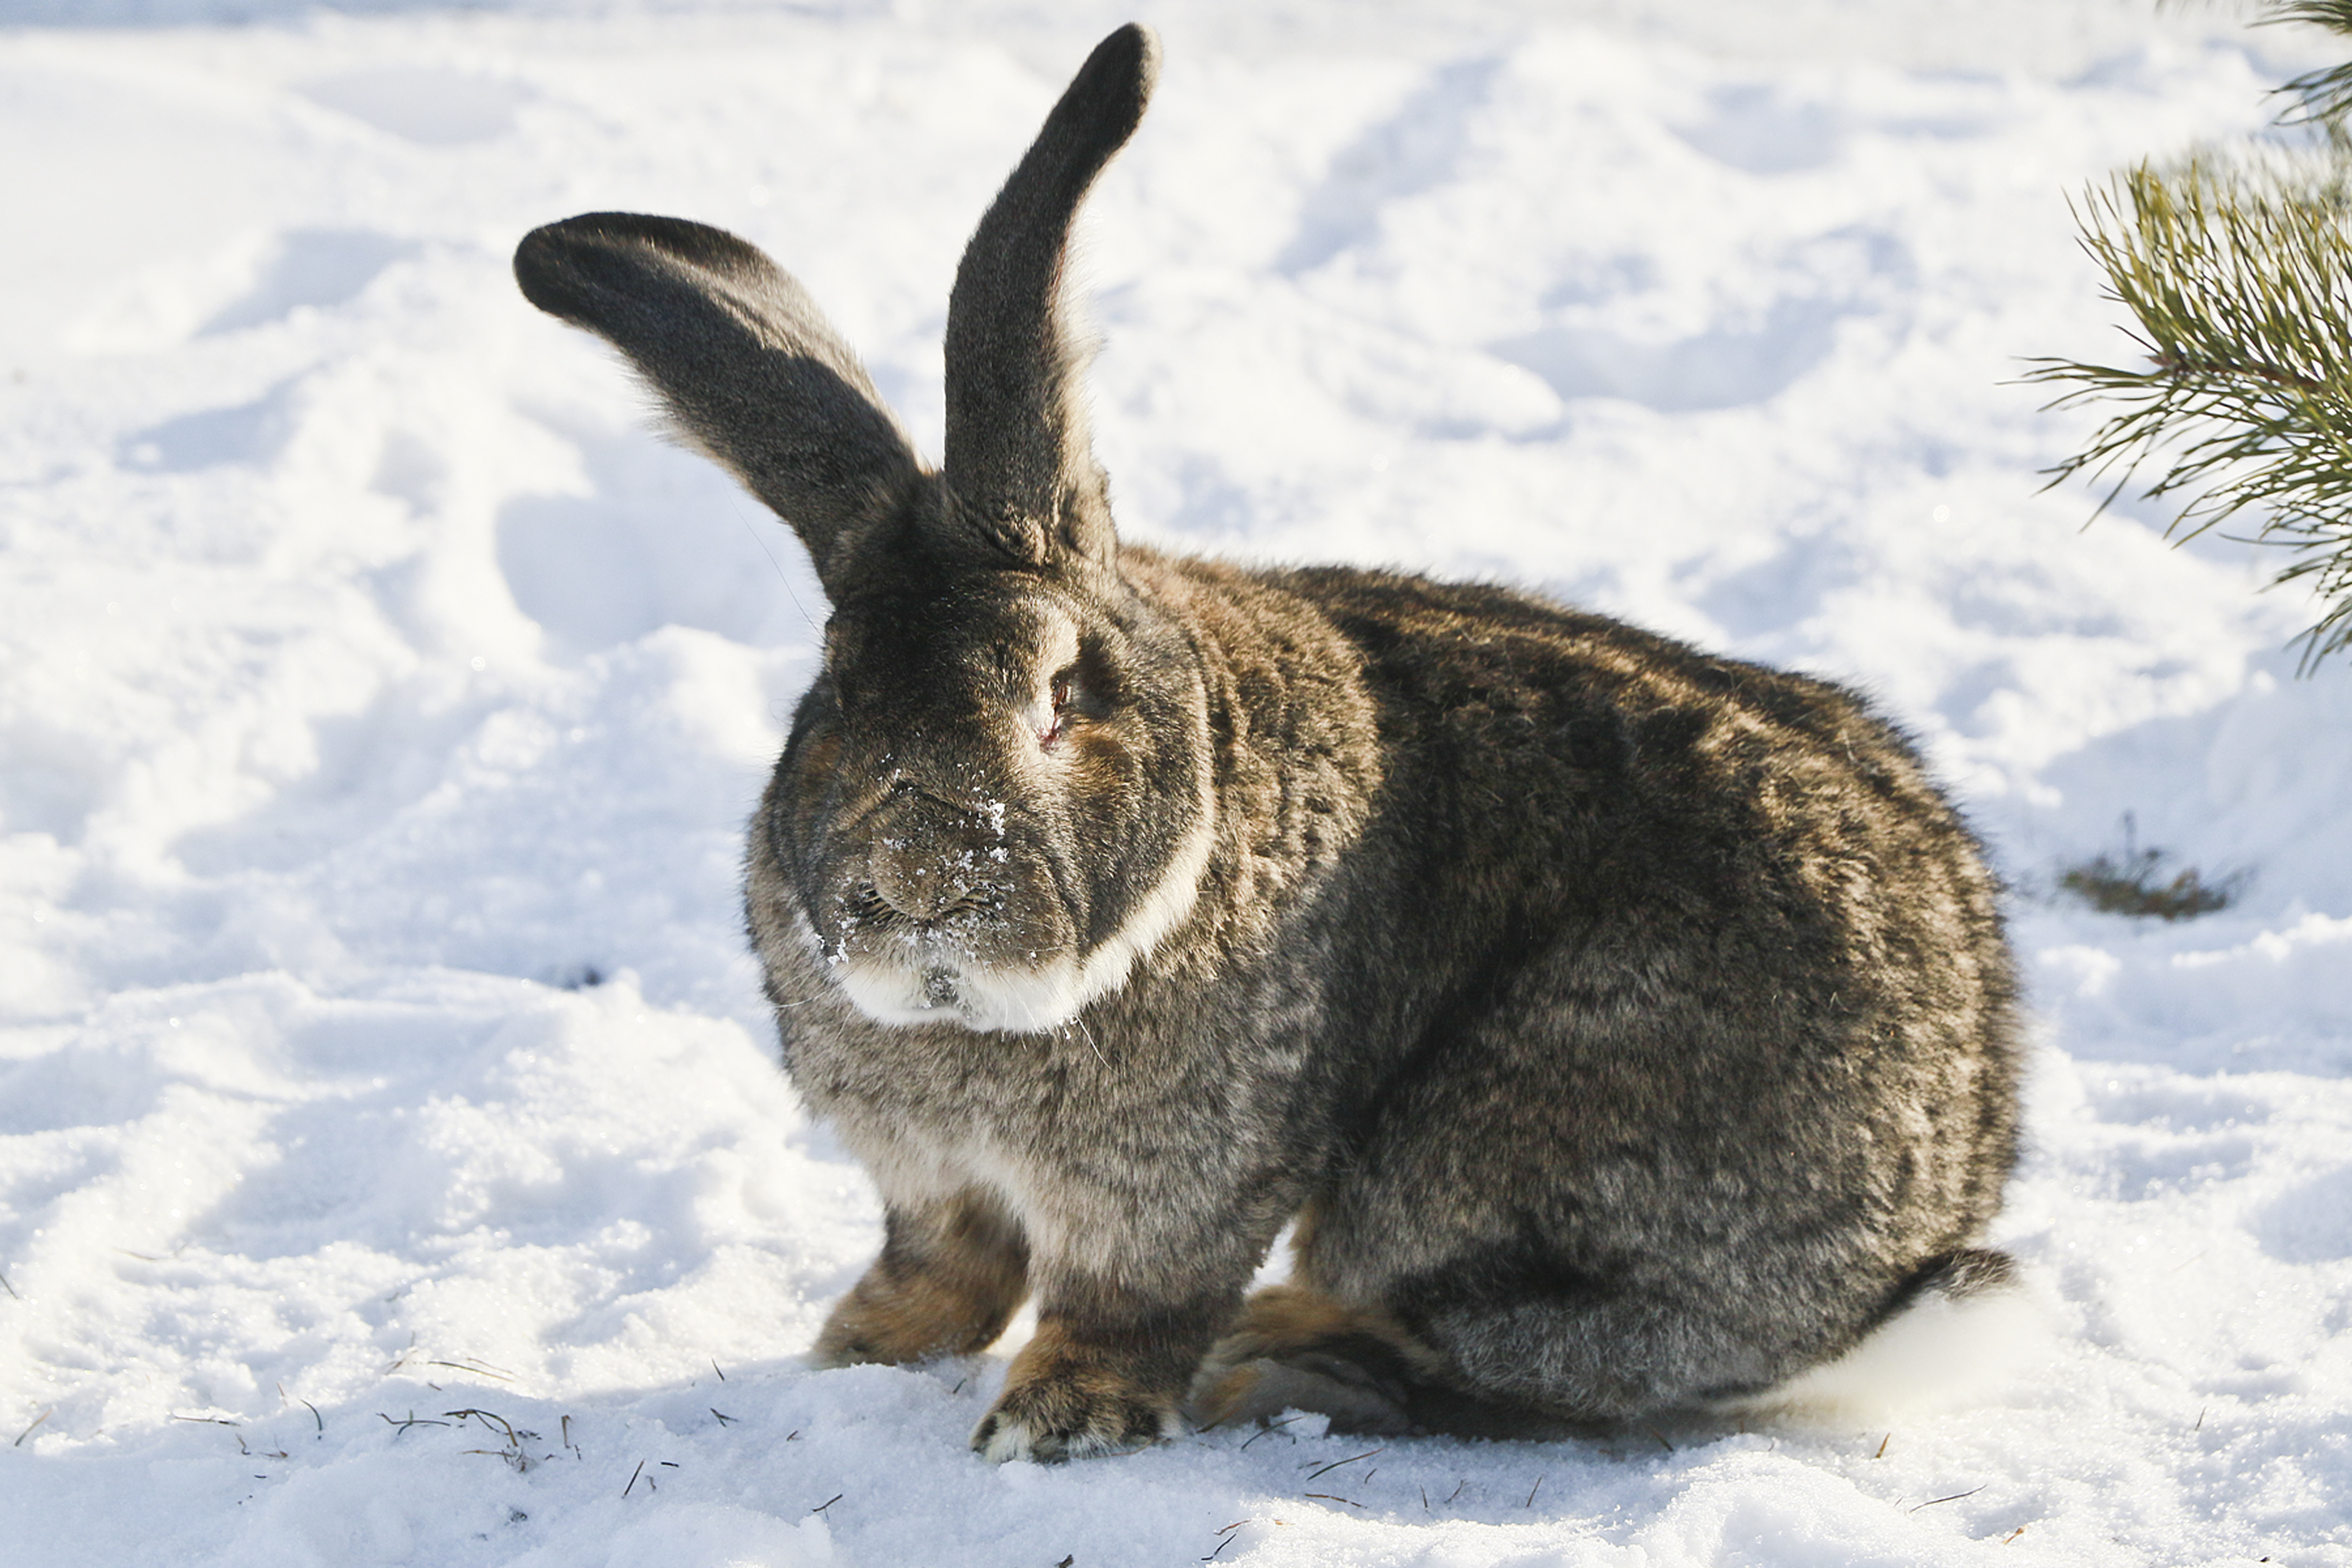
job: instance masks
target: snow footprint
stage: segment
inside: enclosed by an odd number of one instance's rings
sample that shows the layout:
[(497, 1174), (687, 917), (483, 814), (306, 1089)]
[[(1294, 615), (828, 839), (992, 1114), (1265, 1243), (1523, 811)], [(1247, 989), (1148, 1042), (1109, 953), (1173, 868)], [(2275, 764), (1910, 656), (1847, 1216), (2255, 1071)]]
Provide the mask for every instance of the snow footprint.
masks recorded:
[(1498, 57), (1461, 61), (1434, 70), (1390, 116), (1370, 126), (1333, 159), (1321, 182), (1303, 198), (1298, 228), (1277, 259), (1277, 268), (1290, 276), (1307, 272), (1377, 237), (1382, 212), (1392, 204), (1441, 187), (1455, 178), (1470, 145), (1472, 124), (1491, 98), (1506, 60)]
[(517, 110), (532, 97), (520, 84), (484, 76), (430, 67), (404, 66), (350, 73), (312, 81), (300, 90), (315, 103), (388, 134), (425, 146), (457, 146), (494, 140), (513, 129)]
[(1562, 399), (1612, 396), (1673, 414), (1762, 404), (1802, 378), (1832, 355), (1843, 320), (1880, 310), (1914, 268), (1906, 246), (1891, 234), (1853, 226), (1800, 241), (1758, 273), (1777, 287), (1764, 300), (1721, 299), (1707, 308), (1714, 319), (1699, 331), (1680, 336), (1655, 336), (1626, 327), (1644, 314), (1643, 294), (1653, 289), (1654, 267), (1639, 256), (1588, 266), (1562, 279), (1545, 304), (1550, 321), (1530, 332), (1489, 343), (1488, 353), (1541, 376)]
[(417, 245), (371, 230), (299, 229), (286, 232), (260, 262), (246, 291), (215, 312), (199, 331), (205, 335), (237, 331), (278, 321), (302, 307), (324, 309), (343, 305), (357, 298), (387, 267), (417, 253)]

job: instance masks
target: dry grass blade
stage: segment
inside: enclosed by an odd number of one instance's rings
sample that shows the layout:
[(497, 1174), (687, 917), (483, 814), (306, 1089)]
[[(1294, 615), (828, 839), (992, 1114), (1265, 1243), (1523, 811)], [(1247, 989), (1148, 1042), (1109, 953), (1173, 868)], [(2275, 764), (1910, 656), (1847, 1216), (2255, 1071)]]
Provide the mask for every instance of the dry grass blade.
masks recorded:
[(1386, 1450), (1384, 1447), (1318, 1466), (1313, 1468), (1305, 1479), (1311, 1480), (1317, 1479), (1331, 1470), (1377, 1455)]
[(413, 1410), (404, 1419), (397, 1420), (383, 1413), (379, 1413), (380, 1417), (394, 1427), (396, 1435), (404, 1433), (409, 1428), (417, 1426), (446, 1426), (452, 1425), (448, 1421), (431, 1418), (421, 1418), (415, 1416)]
[(517, 1428), (503, 1417), (484, 1410), (469, 1408), (444, 1414), (461, 1426), (468, 1420), (475, 1420), (501, 1437), (504, 1447), (495, 1450), (467, 1450), (470, 1453), (485, 1453), (502, 1458), (519, 1472), (529, 1470), (533, 1462), (524, 1447), (525, 1441), (538, 1438), (536, 1431)]
[(427, 1360), (414, 1364), (446, 1367), (504, 1382), (514, 1382), (515, 1375), (472, 1358), (462, 1358), (456, 1360)]
[(1267, 1422), (1263, 1429), (1247, 1439), (1240, 1446), (1244, 1449), (1263, 1437), (1272, 1435), (1302, 1417), (1297, 1415)]
[(1216, 1532), (1219, 1538), (1211, 1553), (1198, 1560), (1203, 1563), (1213, 1562), (1236, 1537), (1236, 1532), (1252, 1521), (1244, 1519), (1223, 1527)]

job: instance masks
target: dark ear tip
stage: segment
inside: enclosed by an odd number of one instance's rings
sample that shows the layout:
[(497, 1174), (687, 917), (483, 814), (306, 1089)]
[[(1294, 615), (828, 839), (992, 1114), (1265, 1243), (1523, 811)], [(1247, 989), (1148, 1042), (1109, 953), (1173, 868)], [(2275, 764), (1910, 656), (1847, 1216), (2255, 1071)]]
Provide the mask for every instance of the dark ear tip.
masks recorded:
[(1148, 79), (1156, 73), (1160, 57), (1160, 47), (1155, 31), (1145, 24), (1132, 21), (1115, 30), (1099, 44), (1095, 52), (1097, 57), (1115, 54), (1132, 72)]
[(1155, 32), (1141, 23), (1129, 23), (1114, 31), (1096, 47), (1072, 82), (1070, 96), (1092, 96), (1097, 92), (1130, 100), (1132, 116), (1139, 121), (1156, 84), (1161, 52)]
[(580, 215), (534, 228), (518, 244), (512, 266), (520, 291), (536, 307), (569, 321), (581, 321), (583, 298), (593, 286), (602, 263), (633, 251), (652, 252), (721, 274), (763, 270), (768, 265), (758, 248), (722, 229), (684, 219), (624, 212), (597, 212)]
[(512, 263), (517, 283), (526, 299), (537, 308), (575, 323), (583, 320), (584, 300), (600, 253), (606, 256), (626, 242), (626, 224), (637, 215), (590, 212), (531, 229), (517, 246)]
[(554, 303), (558, 294), (557, 282), (570, 247), (562, 223), (542, 226), (529, 232), (518, 245), (511, 262), (518, 287), (530, 303), (543, 310), (561, 315)]

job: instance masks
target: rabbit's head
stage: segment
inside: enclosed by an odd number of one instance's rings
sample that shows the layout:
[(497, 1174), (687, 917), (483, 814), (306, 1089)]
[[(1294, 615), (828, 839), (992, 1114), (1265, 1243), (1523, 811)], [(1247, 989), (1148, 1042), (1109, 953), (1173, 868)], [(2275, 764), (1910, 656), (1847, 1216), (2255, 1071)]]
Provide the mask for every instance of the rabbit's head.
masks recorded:
[(1129, 26), (1095, 49), (980, 225), (958, 269), (946, 331), (946, 455), (941, 470), (924, 466), (856, 362), (795, 282), (752, 246), (705, 225), (630, 214), (589, 214), (533, 231), (516, 252), (517, 279), (534, 304), (610, 340), (650, 383), (680, 431), (785, 518), (807, 547), (832, 605), (820, 675), (800, 706), (763, 820), (755, 826), (832, 973), (861, 1010), (884, 1023), (956, 1022), (973, 1029), (1047, 1030), (1125, 981), (1135, 959), (1187, 918), (1209, 858), (1215, 814), (1209, 720), (1197, 651), (1138, 579), (1161, 571), (1147, 553), (1121, 555), (1079, 397), (1082, 358), (1063, 313), (1070, 227), (1088, 187), (1140, 121), (1157, 66), (1151, 34)]

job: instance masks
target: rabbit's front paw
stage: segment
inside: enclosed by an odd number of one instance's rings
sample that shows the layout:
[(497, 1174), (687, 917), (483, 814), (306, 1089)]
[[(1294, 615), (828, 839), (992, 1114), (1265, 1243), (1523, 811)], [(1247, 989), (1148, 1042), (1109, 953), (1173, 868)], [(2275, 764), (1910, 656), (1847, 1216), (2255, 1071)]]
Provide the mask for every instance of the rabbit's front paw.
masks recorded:
[(830, 1368), (877, 1363), (900, 1365), (944, 1355), (971, 1354), (985, 1347), (994, 1338), (1007, 1314), (992, 1311), (934, 1280), (875, 1282), (871, 1274), (831, 1312), (811, 1353), (815, 1365)]
[(992, 1463), (1019, 1459), (1045, 1462), (1134, 1451), (1177, 1432), (1173, 1394), (1150, 1387), (1119, 1366), (1116, 1356), (1103, 1347), (1076, 1342), (1048, 1320), (1014, 1361), (1003, 1393), (971, 1436), (971, 1447)]
[(983, 1349), (998, 1336), (1027, 1291), (1025, 1253), (1011, 1225), (986, 1202), (967, 1194), (944, 1205), (891, 1209), (884, 1253), (831, 1312), (812, 1353), (817, 1365), (843, 1366), (866, 1363), (904, 1363), (945, 1354), (971, 1354)]

